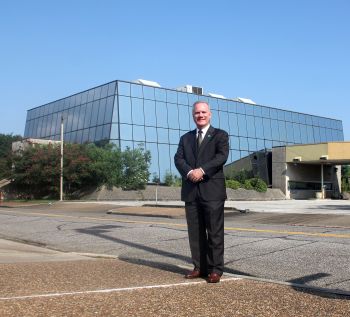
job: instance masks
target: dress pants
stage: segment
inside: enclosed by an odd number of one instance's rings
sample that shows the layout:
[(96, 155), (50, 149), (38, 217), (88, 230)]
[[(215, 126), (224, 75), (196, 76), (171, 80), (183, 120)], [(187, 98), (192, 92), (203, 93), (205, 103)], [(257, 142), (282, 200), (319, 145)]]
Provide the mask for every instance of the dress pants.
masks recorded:
[(198, 197), (195, 201), (185, 203), (186, 216), (188, 228), (189, 241), (193, 264), (196, 268), (200, 269), (202, 275), (206, 275), (210, 273), (217, 273), (222, 276), (224, 265), (224, 201), (205, 201)]

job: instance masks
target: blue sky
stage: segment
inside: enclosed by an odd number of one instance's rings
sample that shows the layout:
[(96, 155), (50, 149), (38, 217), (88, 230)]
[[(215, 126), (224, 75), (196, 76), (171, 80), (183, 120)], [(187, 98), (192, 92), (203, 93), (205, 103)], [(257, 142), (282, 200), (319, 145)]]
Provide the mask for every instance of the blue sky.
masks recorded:
[(1, 0), (0, 20), (0, 133), (23, 134), (27, 109), (34, 107), (116, 79), (133, 80), (141, 78), (156, 81), (164, 87), (174, 88), (187, 84), (203, 87), (205, 91), (220, 94), (230, 98), (243, 97), (252, 99), (259, 104), (343, 120), (345, 140), (350, 140), (350, 21), (350, 1), (344, 0), (216, 0), (179, 0), (175, 1), (153, 0), (130, 0), (126, 1), (96, 0), (45, 1), (41, 0)]

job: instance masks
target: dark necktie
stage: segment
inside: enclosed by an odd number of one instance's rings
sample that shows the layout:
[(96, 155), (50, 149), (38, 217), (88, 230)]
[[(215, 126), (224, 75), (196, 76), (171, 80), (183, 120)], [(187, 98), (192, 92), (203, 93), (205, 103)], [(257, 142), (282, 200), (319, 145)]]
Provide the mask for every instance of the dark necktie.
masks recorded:
[(199, 148), (202, 142), (203, 138), (203, 132), (202, 130), (198, 130), (197, 145), (198, 149)]

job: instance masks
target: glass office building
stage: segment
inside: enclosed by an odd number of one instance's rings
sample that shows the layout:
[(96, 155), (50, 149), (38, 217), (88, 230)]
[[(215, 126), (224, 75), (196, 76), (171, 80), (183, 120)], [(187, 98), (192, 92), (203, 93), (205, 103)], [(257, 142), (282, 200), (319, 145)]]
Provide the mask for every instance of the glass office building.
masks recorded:
[(134, 148), (141, 145), (151, 152), (152, 160), (150, 172), (163, 180), (166, 172), (178, 174), (173, 162), (173, 158), (181, 135), (194, 128), (191, 113), (192, 104), (198, 100), (205, 100), (210, 104), (212, 112), (212, 125), (227, 131), (230, 136), (230, 154), (228, 163), (246, 156), (251, 153), (259, 150), (281, 145), (316, 143), (334, 141), (344, 141), (342, 121), (318, 116), (290, 111), (206, 95), (201, 95), (177, 90), (118, 80), (60, 99), (38, 107), (28, 110), (24, 136), (28, 138), (59, 140), (61, 119), (63, 116), (64, 124), (64, 141), (69, 142), (84, 143), (105, 140), (117, 144), (122, 150), (127, 147)]

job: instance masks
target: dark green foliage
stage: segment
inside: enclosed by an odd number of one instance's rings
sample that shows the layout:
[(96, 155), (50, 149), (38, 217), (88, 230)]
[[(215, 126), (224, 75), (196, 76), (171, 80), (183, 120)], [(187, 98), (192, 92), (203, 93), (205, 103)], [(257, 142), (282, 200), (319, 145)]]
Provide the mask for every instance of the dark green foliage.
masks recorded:
[(12, 147), (12, 143), (16, 141), (22, 140), (22, 137), (19, 135), (5, 134), (1, 134), (0, 132), (0, 156), (1, 158), (5, 157), (9, 154), (11, 153)]
[(6, 134), (0, 134), (0, 180), (5, 178), (9, 178), (11, 174), (11, 169), (12, 161), (11, 163), (12, 151), (12, 142), (18, 141), (22, 139), (22, 137), (18, 135)]
[(244, 184), (245, 181), (255, 176), (253, 174), (251, 171), (244, 170), (244, 169), (242, 170), (237, 172), (233, 174), (230, 178), (235, 180), (242, 184)]
[(266, 192), (267, 190), (267, 186), (265, 182), (259, 178), (252, 178), (250, 179), (245, 181), (243, 187), (248, 190), (254, 190), (260, 192)]
[[(106, 184), (109, 189), (114, 186), (126, 189), (137, 189), (144, 188), (149, 176), (150, 153), (142, 148), (138, 148), (134, 150), (128, 149), (122, 153), (119, 148), (109, 144), (99, 147), (93, 144), (82, 145), (76, 144), (65, 144), (64, 149), (64, 167), (63, 172), (65, 197), (76, 197), (81, 190), (85, 188), (98, 187)], [(11, 176), (14, 181), (11, 187), (24, 198), (41, 198), (46, 197), (55, 198), (59, 198), (60, 174), (60, 146), (54, 145), (42, 145), (31, 147), (14, 156), (13, 159), (14, 168)]]
[(132, 150), (128, 146), (122, 154), (123, 172), (122, 188), (126, 190), (144, 189), (146, 185), (150, 175), (149, 170), (151, 159), (151, 155), (149, 151), (145, 151), (142, 147)]
[(235, 180), (226, 180), (226, 187), (229, 188), (236, 190), (237, 189), (241, 187), (242, 187), (241, 183)]
[(113, 186), (120, 187), (123, 181), (123, 170), (122, 153), (120, 149), (114, 145), (108, 144), (103, 147), (98, 147), (93, 144), (85, 145), (87, 155), (91, 161), (90, 168), (89, 172), (90, 172), (92, 178), (96, 181), (96, 185), (106, 185), (110, 190)]
[(59, 148), (51, 145), (50, 146), (30, 147), (22, 152), (21, 155), (13, 155), (13, 165), (12, 176), (13, 182), (10, 187), (14, 187), (19, 194), (20, 192), (20, 197), (27, 199), (30, 198), (41, 198), (47, 196), (57, 198), (59, 191), (59, 182), (60, 170), (59, 166), (60, 159), (59, 152)]
[[(64, 160), (63, 167), (64, 191), (65, 195), (69, 197), (73, 195), (77, 191), (85, 187), (93, 186), (97, 186), (99, 179), (95, 177), (94, 169), (93, 165), (94, 163), (93, 159), (89, 155), (87, 146), (76, 144), (66, 144), (64, 147)], [(60, 149), (61, 148), (57, 147), (58, 151), (58, 157), (60, 157)]]
[(267, 185), (262, 179), (253, 177), (253, 173), (250, 171), (244, 170), (240, 171), (230, 175), (230, 178), (226, 180), (226, 187), (234, 189), (243, 188), (247, 190), (254, 190), (260, 192), (266, 192), (267, 190)]
[(251, 180), (245, 180), (243, 186), (243, 188), (247, 190), (251, 190), (254, 189), (250, 181)]

